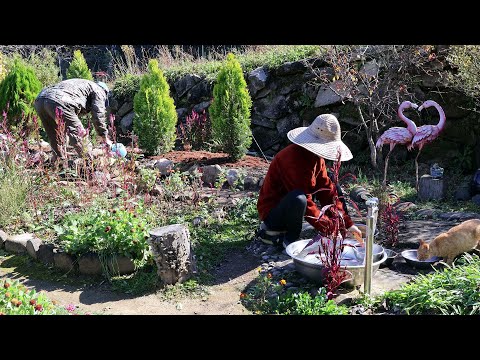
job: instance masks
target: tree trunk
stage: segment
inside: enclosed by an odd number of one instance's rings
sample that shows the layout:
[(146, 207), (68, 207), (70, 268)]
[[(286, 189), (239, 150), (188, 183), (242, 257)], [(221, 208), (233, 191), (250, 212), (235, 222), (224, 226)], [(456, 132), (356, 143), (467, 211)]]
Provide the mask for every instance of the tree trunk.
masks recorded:
[(191, 248), (190, 237), (188, 229), (185, 225), (176, 224), (150, 230), (150, 237), (148, 240), (151, 246), (154, 257), (157, 264), (159, 277), (163, 284), (174, 284), (178, 282), (183, 282), (190, 278), (192, 274), (196, 272), (196, 267), (194, 257)]
[(366, 122), (362, 111), (360, 105), (357, 105), (357, 109), (362, 122), (362, 124), (365, 129), (367, 137), (368, 144), (370, 149), (370, 156), (372, 167), (377, 170), (377, 153), (375, 143), (372, 136), (372, 131), (370, 127), (368, 126)]
[(422, 175), (419, 181), (418, 196), (420, 200), (439, 200), (443, 199), (444, 195), (444, 183), (443, 178), (438, 179), (434, 178), (430, 175)]

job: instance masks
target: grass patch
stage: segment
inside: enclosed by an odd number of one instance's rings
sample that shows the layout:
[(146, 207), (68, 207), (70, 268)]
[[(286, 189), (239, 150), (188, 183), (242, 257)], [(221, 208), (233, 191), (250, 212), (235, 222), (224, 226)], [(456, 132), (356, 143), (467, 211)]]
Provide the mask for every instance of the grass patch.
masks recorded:
[(480, 314), (480, 294), (479, 290), (480, 278), (480, 258), (475, 254), (464, 254), (461, 258), (457, 259), (452, 267), (447, 266), (441, 270), (436, 270), (433, 274), (419, 275), (410, 283), (403, 285), (400, 289), (386, 292), (375, 301), (373, 303), (377, 305), (382, 303), (386, 304), (386, 309), (396, 313), (413, 314), (418, 315), (432, 314), (455, 315), (476, 315)]
[(25, 209), (27, 194), (30, 188), (30, 183), (29, 178), (23, 175), (16, 166), (3, 166), (6, 164), (0, 163), (0, 227), (2, 228), (9, 224), (17, 216)]
[(134, 273), (129, 275), (119, 276), (115, 276), (110, 279), (111, 283), (112, 290), (119, 292), (130, 294), (137, 296), (155, 292), (158, 282), (158, 278), (156, 266), (145, 266)]
[[(286, 62), (297, 61), (307, 58), (319, 56), (325, 52), (325, 47), (318, 45), (268, 45), (264, 46), (258, 46), (250, 49), (242, 53), (235, 54), (242, 67), (244, 72), (248, 72), (260, 66), (264, 66), (267, 68), (274, 68), (279, 66)], [(167, 79), (174, 81), (188, 74), (196, 74), (200, 76), (205, 76), (209, 81), (215, 79), (224, 59), (222, 58), (211, 59), (185, 60), (177, 62), (169, 66), (161, 66)]]

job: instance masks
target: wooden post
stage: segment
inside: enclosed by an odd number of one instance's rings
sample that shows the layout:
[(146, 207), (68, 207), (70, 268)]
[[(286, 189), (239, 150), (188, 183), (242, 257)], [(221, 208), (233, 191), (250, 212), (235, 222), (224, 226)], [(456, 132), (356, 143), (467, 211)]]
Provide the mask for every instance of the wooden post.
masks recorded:
[(434, 178), (430, 175), (422, 175), (419, 181), (418, 196), (420, 200), (440, 200), (444, 198), (444, 183), (443, 178)]
[(187, 226), (180, 224), (174, 224), (152, 230), (150, 233), (149, 241), (158, 269), (158, 275), (161, 281), (165, 284), (174, 284), (178, 282), (183, 282), (190, 278), (192, 274), (196, 273), (196, 266), (193, 254), (191, 250), (190, 236)]

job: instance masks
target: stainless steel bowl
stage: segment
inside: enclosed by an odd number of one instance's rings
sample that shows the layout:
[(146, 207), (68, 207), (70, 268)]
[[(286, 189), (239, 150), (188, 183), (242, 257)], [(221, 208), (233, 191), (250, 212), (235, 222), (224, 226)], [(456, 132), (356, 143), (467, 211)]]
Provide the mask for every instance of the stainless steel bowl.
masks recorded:
[[(384, 251), (383, 247), (377, 244), (373, 244), (373, 262), (379, 261), (382, 257)], [(353, 249), (357, 260), (363, 263), (365, 256), (365, 250), (366, 252), (365, 246), (354, 246)]]
[(387, 267), (391, 265), (398, 254), (398, 253), (393, 250), (389, 249), (384, 249), (387, 255), (387, 259), (383, 264), (382, 262), (381, 267)]
[[(287, 254), (291, 257), (295, 265), (296, 270), (304, 276), (317, 283), (322, 283), (324, 278), (323, 275), (323, 271), (324, 267), (318, 254), (311, 254), (304, 256), (298, 256), (310, 240), (306, 238), (305, 240), (301, 240), (291, 243), (286, 249)], [(352, 274), (353, 278), (345, 282), (346, 285), (351, 286), (358, 286), (364, 283), (364, 265), (359, 263), (358, 259), (348, 258), (341, 259), (341, 264), (345, 266), (345, 270), (347, 270)], [(383, 250), (381, 259), (374, 262), (372, 268), (372, 276), (377, 271), (381, 263), (387, 259), (387, 254)]]
[(402, 251), (401, 255), (403, 256), (407, 264), (415, 268), (420, 269), (431, 269), (431, 266), (436, 262), (440, 261), (442, 258), (435, 256), (432, 257), (423, 261), (418, 260), (417, 257), (417, 251), (416, 249), (414, 250), (406, 250)]

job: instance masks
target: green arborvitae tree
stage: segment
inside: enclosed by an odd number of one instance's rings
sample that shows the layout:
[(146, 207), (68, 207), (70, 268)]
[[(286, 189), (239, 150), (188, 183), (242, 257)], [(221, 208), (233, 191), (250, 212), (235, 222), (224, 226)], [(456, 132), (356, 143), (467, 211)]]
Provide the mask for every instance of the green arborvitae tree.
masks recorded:
[(9, 71), (4, 79), (0, 84), (0, 111), (4, 112), (8, 108), (7, 117), (9, 126), (12, 130), (19, 129), (28, 124), (29, 119), (35, 112), (33, 104), (36, 97), (42, 89), (42, 85), (36, 76), (32, 68), (25, 64), (21, 58), (16, 57)]
[(213, 101), (209, 109), (209, 112), (211, 120), (213, 140), (223, 145), (222, 150), (229, 154), (233, 161), (240, 160), (245, 154), (252, 142), (252, 134), (250, 126), (250, 112), (252, 104), (251, 98), (249, 94), (240, 63), (236, 59), (232, 53), (227, 55), (226, 61), (218, 73), (217, 80), (213, 90)]
[(173, 149), (176, 138), (176, 133), (177, 115), (173, 99), (170, 95), (170, 89), (161, 69), (159, 69), (157, 60), (151, 59), (148, 64), (148, 72), (142, 77), (139, 90), (134, 97), (134, 110), (135, 116), (133, 122), (133, 128), (135, 133), (138, 137), (139, 146), (146, 151), (147, 155), (165, 153)]
[(73, 59), (69, 66), (67, 70), (67, 79), (80, 78), (94, 81), (93, 80), (93, 76), (87, 64), (83, 55), (80, 50), (75, 50), (74, 53)]

